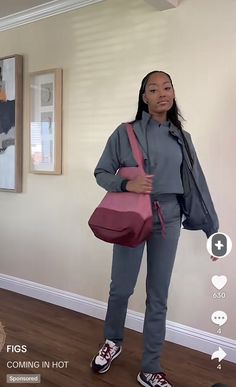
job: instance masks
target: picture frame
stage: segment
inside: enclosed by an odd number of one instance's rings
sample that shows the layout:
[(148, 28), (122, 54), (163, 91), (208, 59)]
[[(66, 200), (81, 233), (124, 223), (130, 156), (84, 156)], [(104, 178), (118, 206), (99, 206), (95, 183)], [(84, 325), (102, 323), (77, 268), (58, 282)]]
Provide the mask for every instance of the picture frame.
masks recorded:
[(17, 54), (0, 58), (0, 191), (6, 191), (18, 193), (22, 192), (22, 158), (23, 136), (22, 129), (23, 107), (23, 56)]
[(30, 173), (47, 174), (62, 174), (62, 68), (53, 69), (40, 71), (30, 73)]

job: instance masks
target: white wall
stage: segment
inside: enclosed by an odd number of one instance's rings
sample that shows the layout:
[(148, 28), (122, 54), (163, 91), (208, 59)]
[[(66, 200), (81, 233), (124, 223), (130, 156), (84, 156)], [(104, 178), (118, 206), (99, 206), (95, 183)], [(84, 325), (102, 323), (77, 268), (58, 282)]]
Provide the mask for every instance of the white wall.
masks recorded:
[[(228, 233), (235, 241), (235, 168), (235, 133), (236, 79), (235, 75), (236, 61), (235, 45), (236, 37), (236, 2), (232, 0), (183, 0), (178, 8), (159, 13), (150, 5), (141, 0), (104, 1), (104, 2), (0, 33), (1, 56), (17, 53), (24, 55), (24, 192), (20, 194), (0, 192), (0, 212), (2, 221), (0, 227), (0, 272), (80, 294), (106, 302), (110, 279), (111, 247), (95, 239), (87, 226), (87, 220), (104, 193), (96, 184), (93, 175), (93, 170), (109, 135), (119, 123), (133, 118), (137, 104), (137, 95), (141, 80), (146, 73), (154, 69), (163, 69), (172, 75), (178, 103), (186, 120), (185, 129), (190, 131), (207, 178), (214, 202), (220, 218), (221, 231)], [(209, 321), (213, 310), (222, 309), (228, 313), (229, 321), (223, 328), (223, 336), (234, 339), (236, 314), (233, 303), (236, 291), (234, 249), (230, 256), (216, 263), (211, 262), (205, 247), (206, 239), (202, 232), (182, 231), (170, 292), (168, 319), (177, 322), (214, 333), (217, 328)], [(61, 67), (64, 73), (63, 110), (63, 174), (59, 176), (35, 175), (29, 173), (28, 163), (29, 113), (29, 91), (28, 72)], [(135, 294), (130, 303), (130, 308), (140, 312), (144, 312), (145, 290), (145, 264), (144, 260)], [(224, 302), (214, 300), (210, 276), (223, 273), (229, 277)]]

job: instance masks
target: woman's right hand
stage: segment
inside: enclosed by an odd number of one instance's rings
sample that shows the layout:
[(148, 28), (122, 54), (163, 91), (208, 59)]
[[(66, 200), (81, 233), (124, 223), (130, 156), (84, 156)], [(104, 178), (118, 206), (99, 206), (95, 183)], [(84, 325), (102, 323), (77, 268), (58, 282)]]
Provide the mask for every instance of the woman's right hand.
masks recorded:
[(150, 194), (152, 191), (153, 179), (154, 175), (149, 175), (141, 176), (142, 175), (138, 176), (134, 179), (129, 181), (128, 182), (126, 185), (126, 190), (130, 192)]

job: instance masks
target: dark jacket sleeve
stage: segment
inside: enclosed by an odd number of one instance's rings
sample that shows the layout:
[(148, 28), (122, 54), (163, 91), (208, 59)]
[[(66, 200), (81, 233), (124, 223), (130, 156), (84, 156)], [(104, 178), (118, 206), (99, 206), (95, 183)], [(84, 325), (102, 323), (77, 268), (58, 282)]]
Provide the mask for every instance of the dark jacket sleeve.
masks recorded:
[(193, 157), (193, 174), (198, 187), (200, 191), (205, 204), (209, 213), (209, 222), (204, 226), (203, 230), (206, 234), (208, 238), (209, 237), (214, 233), (218, 232), (219, 228), (219, 221), (214, 206), (205, 177), (203, 172), (195, 149), (192, 141), (191, 136), (189, 133), (185, 132), (188, 142), (190, 149), (190, 151)]
[(124, 179), (120, 176), (116, 174), (121, 165), (120, 158), (119, 132), (120, 125), (113, 133), (109, 138), (106, 145), (104, 150), (96, 167), (94, 173), (97, 183), (106, 190), (110, 192), (122, 192), (121, 184)]

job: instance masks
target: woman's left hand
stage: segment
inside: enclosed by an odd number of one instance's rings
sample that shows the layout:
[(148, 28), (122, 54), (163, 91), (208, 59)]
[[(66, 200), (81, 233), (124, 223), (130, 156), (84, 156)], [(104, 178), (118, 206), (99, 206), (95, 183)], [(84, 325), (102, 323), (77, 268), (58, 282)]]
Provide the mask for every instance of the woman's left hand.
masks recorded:
[(219, 258), (212, 255), (210, 256), (212, 257), (210, 257), (212, 261), (217, 261)]

